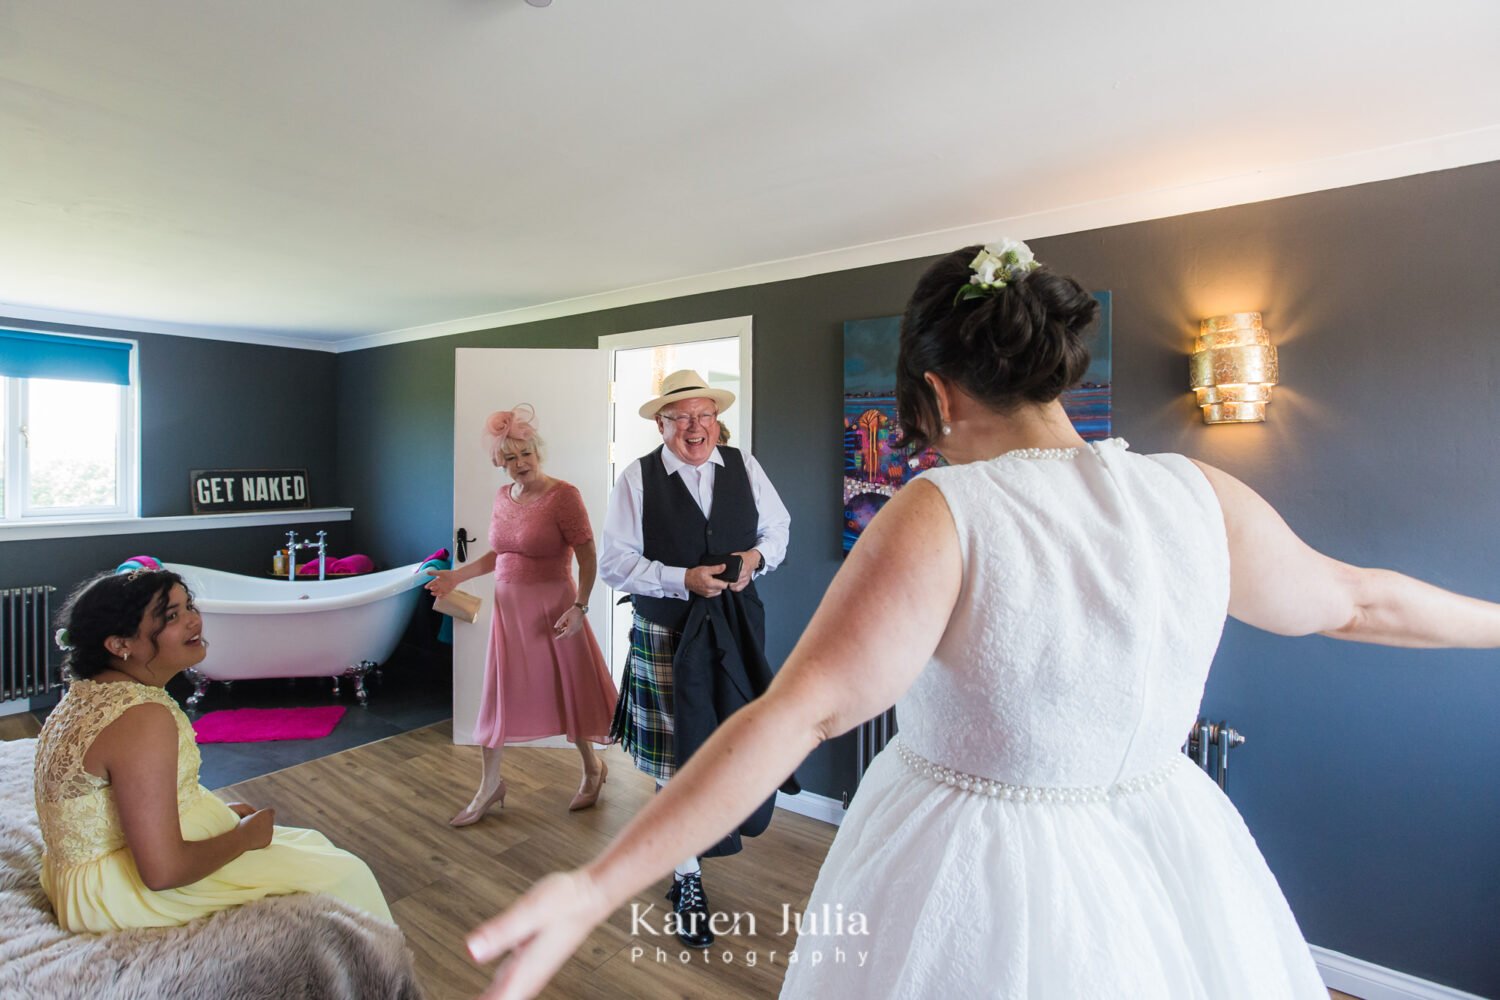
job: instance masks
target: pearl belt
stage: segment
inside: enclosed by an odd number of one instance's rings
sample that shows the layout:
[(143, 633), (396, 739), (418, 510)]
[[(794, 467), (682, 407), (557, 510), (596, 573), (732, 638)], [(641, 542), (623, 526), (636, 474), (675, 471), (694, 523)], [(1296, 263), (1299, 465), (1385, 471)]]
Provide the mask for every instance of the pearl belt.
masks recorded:
[(1080, 803), (1109, 802), (1116, 798), (1158, 786), (1166, 780), (1187, 758), (1176, 756), (1146, 774), (1109, 786), (1073, 787), (1042, 787), (1014, 785), (954, 770), (938, 764), (915, 752), (898, 736), (891, 741), (891, 746), (902, 761), (919, 774), (932, 780), (968, 793), (1019, 802)]

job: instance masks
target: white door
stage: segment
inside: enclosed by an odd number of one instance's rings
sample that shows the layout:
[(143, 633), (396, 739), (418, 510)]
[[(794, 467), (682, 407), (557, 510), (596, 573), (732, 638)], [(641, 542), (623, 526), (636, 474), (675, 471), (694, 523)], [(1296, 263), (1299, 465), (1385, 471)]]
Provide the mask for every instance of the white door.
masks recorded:
[[(537, 409), (537, 429), (545, 443), (545, 473), (574, 484), (583, 496), (596, 537), (601, 536), (609, 488), (607, 450), (609, 413), (606, 351), (561, 349), (456, 349), (455, 354), (454, 473), (454, 535), (462, 527), (471, 540), (466, 557), (471, 561), (487, 552), (490, 517), (496, 490), (510, 482), (503, 471), (493, 466), (483, 444), (483, 423), (489, 413), (525, 402)], [(467, 582), (462, 589), (483, 599), (479, 619), (473, 624), (454, 622), (453, 742), (473, 745), (492, 612), (493, 584), (488, 576)], [(609, 657), (608, 616), (591, 610), (590, 624)], [(609, 589), (598, 583), (585, 599), (592, 609), (605, 609), (610, 599)]]

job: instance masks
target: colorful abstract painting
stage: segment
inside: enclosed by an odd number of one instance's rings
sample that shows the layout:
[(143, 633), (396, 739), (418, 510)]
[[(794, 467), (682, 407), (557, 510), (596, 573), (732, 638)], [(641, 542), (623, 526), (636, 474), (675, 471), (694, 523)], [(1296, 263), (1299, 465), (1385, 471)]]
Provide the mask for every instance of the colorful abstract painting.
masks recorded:
[[(895, 374), (899, 338), (900, 316), (890, 316), (844, 323), (843, 510), (843, 549), (847, 553), (876, 513), (900, 487), (928, 469), (943, 463), (941, 457), (930, 449), (915, 456), (915, 460), (894, 447), (898, 425), (895, 401)], [(1064, 408), (1084, 440), (1099, 440), (1111, 435), (1111, 293), (1095, 292), (1102, 309), (1096, 335), (1090, 342), (1092, 362), (1081, 384), (1063, 395)]]

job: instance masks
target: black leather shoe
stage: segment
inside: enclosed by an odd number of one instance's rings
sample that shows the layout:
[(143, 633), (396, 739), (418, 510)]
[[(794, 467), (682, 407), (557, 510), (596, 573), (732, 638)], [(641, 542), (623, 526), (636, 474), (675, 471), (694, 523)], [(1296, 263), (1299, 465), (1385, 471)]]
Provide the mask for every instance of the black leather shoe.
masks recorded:
[(707, 899), (702, 886), (701, 873), (696, 872), (679, 878), (674, 878), (673, 886), (666, 895), (671, 902), (678, 919), (678, 936), (683, 945), (690, 948), (704, 949), (713, 945), (715, 938), (709, 927), (710, 916)]

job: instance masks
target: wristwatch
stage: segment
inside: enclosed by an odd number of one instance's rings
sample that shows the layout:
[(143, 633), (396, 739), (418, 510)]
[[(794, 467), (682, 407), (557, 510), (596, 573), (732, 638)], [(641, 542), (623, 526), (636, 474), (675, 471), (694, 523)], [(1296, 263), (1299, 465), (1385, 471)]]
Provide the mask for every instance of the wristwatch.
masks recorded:
[(586, 615), (589, 611), (588, 605), (582, 603), (574, 602), (572, 606), (578, 609)]

